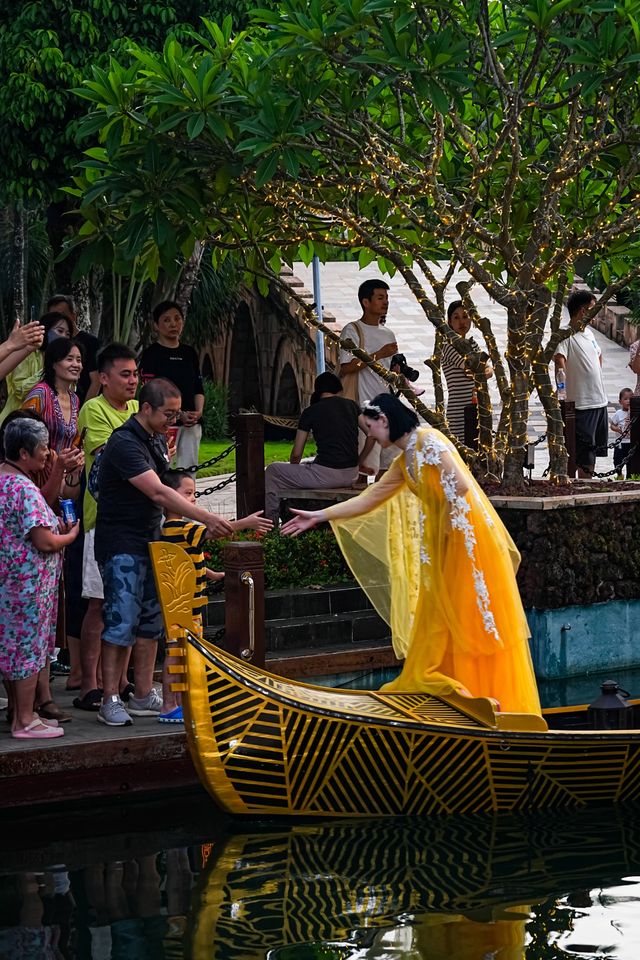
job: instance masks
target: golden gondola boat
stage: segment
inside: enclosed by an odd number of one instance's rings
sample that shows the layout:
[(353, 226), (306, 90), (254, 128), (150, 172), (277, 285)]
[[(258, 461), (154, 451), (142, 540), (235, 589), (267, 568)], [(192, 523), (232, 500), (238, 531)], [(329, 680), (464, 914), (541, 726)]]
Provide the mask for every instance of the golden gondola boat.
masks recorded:
[(298, 683), (278, 677), (234, 657), (204, 640), (193, 614), (195, 572), (189, 556), (177, 545), (160, 542), (150, 546), (167, 636), (175, 642), (170, 670), (175, 676), (174, 688), (182, 693), (186, 732), (193, 762), (205, 787), (221, 807), (234, 814), (333, 817), (358, 817), (518, 811), (605, 804), (640, 799), (640, 730), (550, 730), (542, 717), (496, 712), (489, 699), (341, 690)]

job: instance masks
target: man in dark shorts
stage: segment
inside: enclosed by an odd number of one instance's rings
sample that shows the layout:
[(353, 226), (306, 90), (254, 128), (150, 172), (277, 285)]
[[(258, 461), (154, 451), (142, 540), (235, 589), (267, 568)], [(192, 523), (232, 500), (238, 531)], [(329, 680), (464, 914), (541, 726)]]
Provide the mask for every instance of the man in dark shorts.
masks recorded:
[[(157, 717), (162, 709), (162, 700), (152, 683), (158, 640), (163, 632), (161, 616), (147, 544), (160, 539), (163, 511), (176, 513), (204, 524), (210, 536), (221, 537), (232, 533), (232, 526), (221, 517), (193, 505), (161, 482), (161, 478), (170, 464), (166, 438), (168, 427), (175, 423), (181, 408), (181, 395), (177, 387), (166, 379), (156, 378), (144, 386), (139, 395), (139, 411), (113, 432), (102, 453), (99, 468), (95, 553), (104, 589), (102, 648), (103, 701), (97, 715), (98, 721), (109, 726), (131, 725), (131, 717)], [(127, 711), (119, 696), (119, 684), (129, 647), (133, 647), (135, 678), (135, 697), (130, 696)]]
[(585, 316), (597, 300), (591, 291), (581, 290), (570, 295), (567, 305), (573, 334), (558, 345), (554, 358), (557, 382), (565, 381), (566, 399), (575, 403), (576, 421), (576, 459), (579, 478), (587, 479), (593, 475), (596, 457), (605, 456), (608, 438), (608, 400), (602, 376), (602, 352), (590, 326), (583, 327)]

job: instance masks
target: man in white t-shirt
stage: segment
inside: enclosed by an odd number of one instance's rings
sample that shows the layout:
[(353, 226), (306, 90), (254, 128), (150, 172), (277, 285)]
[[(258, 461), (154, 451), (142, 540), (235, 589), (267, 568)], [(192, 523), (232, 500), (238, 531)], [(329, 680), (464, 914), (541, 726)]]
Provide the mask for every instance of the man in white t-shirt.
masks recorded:
[(602, 353), (591, 327), (580, 328), (587, 313), (595, 303), (596, 298), (590, 291), (576, 291), (569, 297), (567, 305), (573, 334), (558, 345), (554, 359), (557, 382), (565, 380), (566, 400), (575, 402), (576, 418), (576, 459), (579, 478), (590, 478), (593, 474), (596, 457), (605, 455), (608, 437), (607, 398), (602, 375)]
[[(362, 317), (357, 321), (347, 324), (341, 331), (341, 338), (348, 338), (389, 370), (391, 358), (399, 351), (394, 332), (381, 322), (386, 316), (389, 307), (388, 284), (379, 278), (362, 282), (358, 291), (358, 298), (363, 311)], [(354, 357), (349, 350), (340, 349), (340, 376), (353, 373), (358, 373), (358, 402), (361, 407), (382, 392), (389, 392), (389, 385), (362, 361)], [(394, 444), (383, 451), (377, 444), (365, 463), (374, 469), (378, 469), (376, 462), (379, 458), (379, 471), (384, 471), (400, 451)]]

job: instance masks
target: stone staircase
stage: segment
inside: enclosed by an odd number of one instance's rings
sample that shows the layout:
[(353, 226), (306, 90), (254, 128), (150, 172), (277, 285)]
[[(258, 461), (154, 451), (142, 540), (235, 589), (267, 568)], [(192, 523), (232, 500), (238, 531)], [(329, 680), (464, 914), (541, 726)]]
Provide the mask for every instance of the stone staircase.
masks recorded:
[[(389, 628), (372, 607), (363, 591), (354, 583), (311, 589), (267, 591), (265, 597), (265, 632), (266, 666), (269, 671), (287, 677), (307, 680), (396, 667), (397, 663), (391, 646)], [(210, 598), (205, 621), (205, 637), (213, 637), (224, 624), (224, 598)]]

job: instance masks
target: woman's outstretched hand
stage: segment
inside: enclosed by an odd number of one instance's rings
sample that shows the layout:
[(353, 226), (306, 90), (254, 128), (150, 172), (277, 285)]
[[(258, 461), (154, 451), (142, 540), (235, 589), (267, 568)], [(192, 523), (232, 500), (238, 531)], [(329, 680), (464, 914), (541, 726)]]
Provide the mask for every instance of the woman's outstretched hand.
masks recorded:
[(291, 512), (296, 515), (281, 527), (281, 533), (290, 536), (296, 536), (303, 532), (312, 528), (323, 519), (322, 515), (324, 511), (308, 511), (292, 509)]

